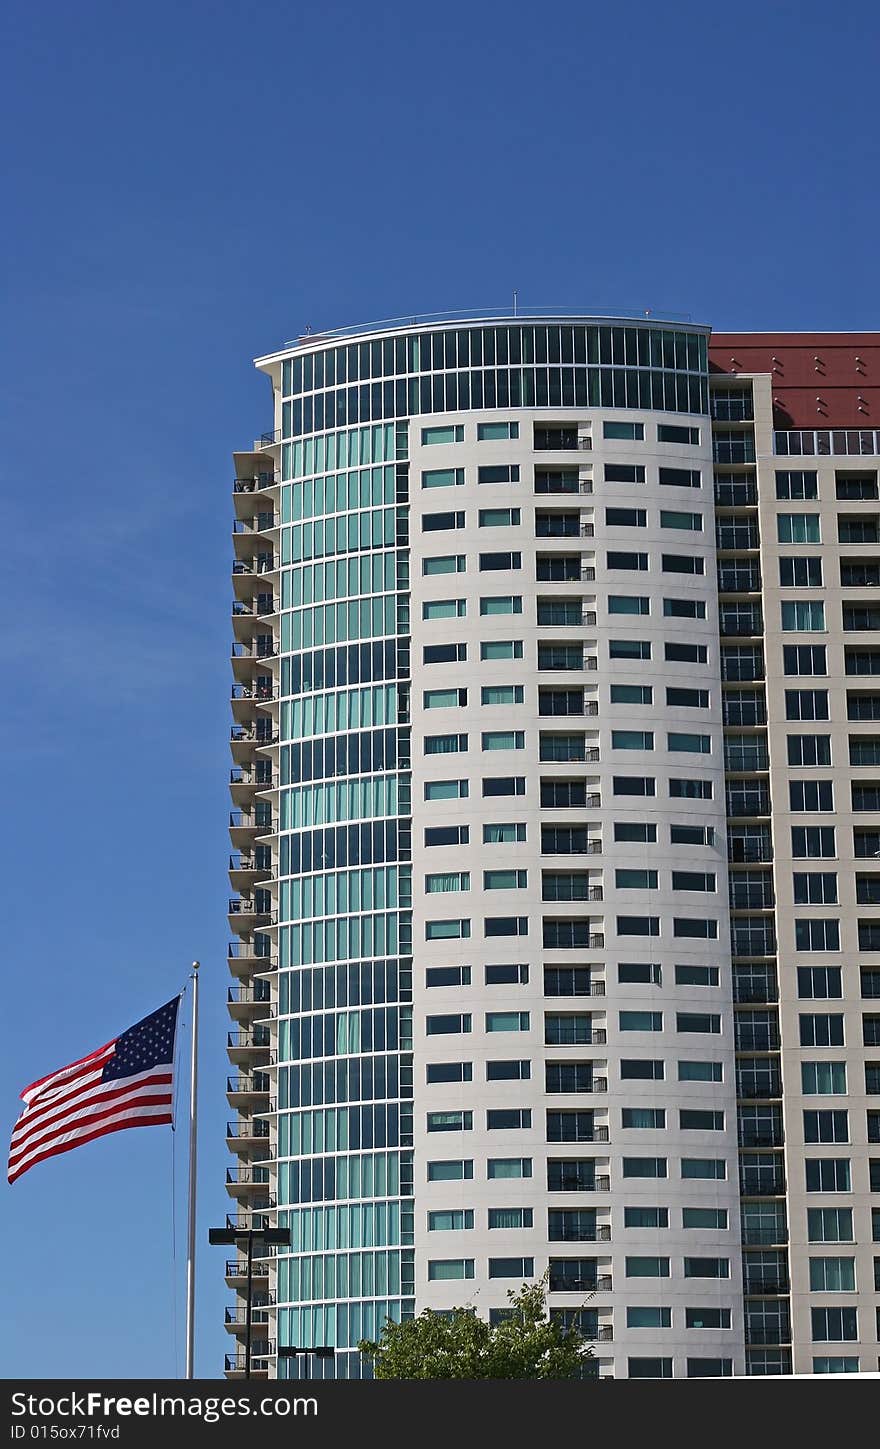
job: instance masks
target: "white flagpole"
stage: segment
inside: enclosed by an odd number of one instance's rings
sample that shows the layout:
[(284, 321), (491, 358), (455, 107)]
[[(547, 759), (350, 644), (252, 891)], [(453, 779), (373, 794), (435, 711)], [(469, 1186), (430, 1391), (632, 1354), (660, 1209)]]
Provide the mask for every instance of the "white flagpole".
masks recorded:
[(185, 1379), (194, 1378), (195, 1254), (196, 1236), (197, 1120), (198, 1054), (198, 980), (199, 962), (192, 962), (192, 1029), (191, 1058), (189, 1168), (187, 1266), (186, 1285), (186, 1344)]

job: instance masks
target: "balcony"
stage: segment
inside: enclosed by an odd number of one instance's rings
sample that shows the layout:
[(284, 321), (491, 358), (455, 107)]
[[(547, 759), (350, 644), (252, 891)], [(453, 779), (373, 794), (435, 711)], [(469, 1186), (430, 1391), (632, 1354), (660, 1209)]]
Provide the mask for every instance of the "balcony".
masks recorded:
[(273, 819), (271, 815), (237, 809), (230, 812), (229, 819), (229, 826), (230, 832), (251, 832), (260, 835), (273, 834)]
[(234, 576), (267, 575), (277, 572), (277, 562), (274, 553), (267, 553), (259, 555), (233, 559), (231, 572)]
[[(588, 1293), (593, 1292), (610, 1292), (612, 1287), (612, 1280), (610, 1275), (597, 1275), (593, 1277), (575, 1277), (567, 1278), (555, 1277), (551, 1268), (548, 1287), (550, 1292)], [(570, 1239), (570, 1241), (592, 1241), (591, 1237), (590, 1238)], [(562, 1241), (566, 1239), (554, 1239), (554, 1241)]]
[[(228, 1286), (233, 1287), (245, 1286), (247, 1279), (247, 1266), (244, 1259), (240, 1260), (226, 1260), (225, 1267), (225, 1275)], [(252, 1258), (252, 1279), (268, 1280), (269, 1274), (269, 1262), (265, 1259)], [(275, 1302), (275, 1295), (269, 1295), (267, 1290), (265, 1295), (271, 1302)]]
[(278, 969), (278, 956), (262, 951), (263, 937), (258, 937), (259, 949), (255, 941), (235, 940), (229, 942), (227, 948), (227, 963), (231, 974), (238, 977), (263, 976), (273, 973)]
[[(277, 729), (272, 728), (272, 721), (261, 718), (250, 724), (235, 724), (230, 727), (230, 741), (232, 745), (241, 744), (252, 744), (263, 749), (279, 742), (280, 734)], [(265, 724), (269, 728), (262, 728)]]
[(785, 1196), (786, 1187), (784, 1174), (754, 1176), (740, 1173), (740, 1193), (742, 1197), (754, 1197)]
[(233, 1148), (257, 1145), (263, 1146), (269, 1138), (270, 1132), (269, 1122), (261, 1119), (241, 1119), (234, 1122), (228, 1122), (226, 1128), (226, 1135), (227, 1141)]
[(226, 1173), (226, 1186), (268, 1186), (269, 1180), (269, 1170), (268, 1165), (263, 1166), (255, 1164), (250, 1166), (243, 1166), (227, 1168)]
[[(269, 1322), (269, 1309), (275, 1306), (277, 1300), (275, 1293), (266, 1292), (252, 1298), (252, 1326), (265, 1325)], [(224, 1314), (224, 1321), (226, 1326), (233, 1329), (246, 1327), (247, 1319), (246, 1307), (226, 1307)]]
[(227, 1099), (231, 1107), (253, 1109), (258, 1105), (264, 1105), (261, 1099), (268, 1097), (269, 1089), (268, 1074), (261, 1072), (227, 1077), (226, 1088)]
[[(251, 1363), (251, 1377), (259, 1379), (267, 1379), (269, 1374), (269, 1366), (268, 1359), (275, 1356), (275, 1341), (258, 1341), (252, 1346)], [(231, 1378), (244, 1377), (246, 1362), (245, 1354), (224, 1355), (224, 1372)]]
[(775, 1324), (753, 1323), (746, 1320), (744, 1337), (746, 1345), (764, 1345), (790, 1343), (792, 1339), (790, 1326), (781, 1322)]
[(273, 471), (261, 471), (251, 476), (235, 477), (233, 481), (233, 494), (238, 495), (249, 495), (271, 489), (279, 482), (281, 475)]
[[(595, 1028), (579, 1036), (574, 1034), (566, 1035), (550, 1036), (545, 1033), (544, 1044), (553, 1047), (571, 1047), (605, 1045), (607, 1038), (606, 1030), (601, 1028)], [(591, 1140), (600, 1140), (595, 1133), (602, 1129), (594, 1129), (594, 1135)]]
[(273, 512), (266, 512), (247, 518), (237, 517), (233, 523), (233, 536), (262, 534), (274, 530), (280, 523), (280, 518)]

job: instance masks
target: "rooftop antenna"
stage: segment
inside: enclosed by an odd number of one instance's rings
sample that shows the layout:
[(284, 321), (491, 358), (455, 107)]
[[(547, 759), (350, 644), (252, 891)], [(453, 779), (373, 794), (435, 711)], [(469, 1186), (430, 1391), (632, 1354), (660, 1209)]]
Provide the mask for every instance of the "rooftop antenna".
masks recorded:
[(518, 300), (518, 294), (517, 289), (513, 289), (513, 314), (515, 318), (518, 314), (517, 310)]

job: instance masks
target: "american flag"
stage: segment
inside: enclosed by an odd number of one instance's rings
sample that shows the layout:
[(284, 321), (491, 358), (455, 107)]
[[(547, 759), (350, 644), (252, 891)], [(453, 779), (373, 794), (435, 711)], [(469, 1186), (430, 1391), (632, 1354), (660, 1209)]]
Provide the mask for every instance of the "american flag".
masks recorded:
[(175, 1032), (180, 1000), (178, 996), (97, 1050), (29, 1085), (19, 1094), (26, 1105), (13, 1129), (7, 1178), (11, 1184), (36, 1163), (65, 1152), (105, 1134), (133, 1127), (172, 1123)]

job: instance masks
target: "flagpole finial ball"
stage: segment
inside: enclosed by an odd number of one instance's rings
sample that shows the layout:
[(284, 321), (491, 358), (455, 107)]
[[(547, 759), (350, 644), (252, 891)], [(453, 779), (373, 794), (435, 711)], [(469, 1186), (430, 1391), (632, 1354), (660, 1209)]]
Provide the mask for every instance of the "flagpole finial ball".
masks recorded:
[(192, 962), (192, 967), (194, 971), (198, 971), (200, 967), (200, 961), (196, 960)]

